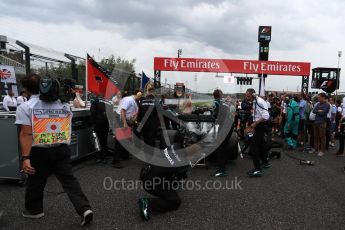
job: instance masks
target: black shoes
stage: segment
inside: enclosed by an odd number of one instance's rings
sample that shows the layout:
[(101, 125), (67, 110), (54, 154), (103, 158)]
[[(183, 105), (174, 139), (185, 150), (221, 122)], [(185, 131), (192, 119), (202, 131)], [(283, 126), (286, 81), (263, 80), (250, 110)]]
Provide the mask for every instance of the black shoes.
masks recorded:
[(148, 209), (148, 202), (147, 198), (142, 198), (140, 199), (139, 200), (139, 209), (141, 217), (146, 221), (147, 221), (151, 218), (150, 217)]
[(106, 164), (107, 163), (105, 159), (104, 158), (100, 158), (96, 160), (96, 163), (101, 163)]
[(93, 214), (92, 210), (86, 210), (83, 215), (82, 218), (83, 218), (81, 224), (81, 226), (85, 226), (91, 222), (93, 218)]
[(336, 153), (336, 156), (339, 157), (344, 157), (345, 156), (344, 153), (338, 153), (340, 152)]
[(26, 218), (37, 219), (44, 217), (44, 213), (43, 212), (39, 213), (32, 213), (27, 210), (25, 210), (22, 212), (22, 216)]
[(124, 156), (126, 157), (122, 157), (123, 162), (124, 161), (131, 160), (134, 158), (131, 156)]
[(251, 171), (247, 173), (249, 177), (260, 177), (264, 174), (259, 170), (254, 170), (252, 171)]
[(227, 176), (226, 170), (222, 169), (220, 169), (216, 171), (213, 175), (215, 177), (223, 177)]
[(115, 168), (119, 168), (117, 169), (123, 168), (124, 168), (124, 167), (121, 162), (112, 162), (112, 167)]
[[(93, 218), (93, 212), (90, 210), (86, 210), (83, 214), (81, 224), (81, 226), (85, 226), (91, 222)], [(26, 218), (37, 219), (44, 217), (44, 213), (43, 212), (39, 213), (32, 213), (27, 210), (25, 210), (22, 212), (22, 216)]]
[(277, 159), (281, 158), (281, 152), (275, 151), (271, 151), (269, 155), (269, 159), (277, 158)]
[(262, 165), (261, 163), (261, 168), (270, 168), (271, 165), (268, 163), (263, 163)]

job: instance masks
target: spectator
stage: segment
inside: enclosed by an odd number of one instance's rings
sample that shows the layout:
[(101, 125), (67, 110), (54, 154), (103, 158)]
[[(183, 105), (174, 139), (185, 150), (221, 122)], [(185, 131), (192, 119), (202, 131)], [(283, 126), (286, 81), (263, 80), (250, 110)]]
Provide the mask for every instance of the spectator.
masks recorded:
[(336, 129), (336, 124), (337, 106), (336, 107), (335, 102), (334, 98), (330, 98), (329, 102), (330, 104), (330, 112), (328, 113), (329, 115), (329, 135), (330, 139), (329, 142), (329, 146), (333, 147), (335, 146), (334, 142), (334, 138)]
[(339, 149), (337, 153), (336, 154), (337, 157), (343, 157), (344, 155), (344, 141), (345, 137), (344, 133), (345, 129), (345, 120), (343, 115), (339, 121), (338, 129), (339, 135)]
[(300, 118), (298, 130), (299, 132), (299, 141), (302, 146), (304, 144), (305, 134), (305, 119), (306, 121), (305, 113), (307, 104), (305, 100), (305, 96), (304, 94), (300, 94), (297, 96), (298, 100), (299, 112)]
[(342, 117), (342, 111), (341, 100), (337, 100), (336, 102), (337, 110), (336, 119), (336, 123), (335, 138), (338, 138), (339, 134), (338, 128), (340, 124), (340, 120)]
[(281, 101), (281, 107), (280, 122), (279, 121), (281, 130), (282, 136), (284, 132), (283, 133), (283, 129), (286, 121), (286, 106), (285, 99), (286, 95), (284, 94), (283, 93), (280, 97)]
[(325, 138), (326, 134), (327, 118), (327, 114), (330, 108), (329, 104), (327, 102), (327, 97), (325, 93), (321, 93), (318, 95), (318, 99), (319, 103), (316, 104), (313, 110), (314, 115), (315, 113), (314, 130), (314, 149), (313, 149), (309, 152), (312, 153), (316, 152), (318, 156), (323, 156), (326, 148)]
[(272, 104), (271, 114), (273, 122), (273, 135), (278, 132), (279, 132), (280, 128), (279, 127), (279, 121), (281, 110), (280, 104), (280, 99), (278, 97), (274, 97), (276, 98), (273, 98), (272, 102), (271, 106)]

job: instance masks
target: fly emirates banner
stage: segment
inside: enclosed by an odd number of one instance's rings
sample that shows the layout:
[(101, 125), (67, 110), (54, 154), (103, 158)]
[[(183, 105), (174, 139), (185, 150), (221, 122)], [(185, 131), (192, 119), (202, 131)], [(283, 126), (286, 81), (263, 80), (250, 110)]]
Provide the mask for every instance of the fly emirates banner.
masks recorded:
[(208, 59), (184, 58), (177, 58), (155, 57), (154, 60), (154, 70), (169, 71), (201, 72), (235, 73), (259, 74), (280, 75), (305, 76), (309, 76), (310, 72), (310, 63), (304, 62), (296, 62), (274, 61), (243, 60)]

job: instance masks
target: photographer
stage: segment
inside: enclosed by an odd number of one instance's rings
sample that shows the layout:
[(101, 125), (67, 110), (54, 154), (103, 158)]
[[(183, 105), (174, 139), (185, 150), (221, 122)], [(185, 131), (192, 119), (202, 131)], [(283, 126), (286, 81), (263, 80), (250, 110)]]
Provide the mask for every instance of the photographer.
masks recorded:
[(71, 123), (73, 114), (68, 103), (71, 95), (71, 87), (63, 82), (59, 83), (56, 79), (42, 79), (37, 75), (29, 75), (21, 80), (23, 86), (31, 96), (29, 100), (18, 107), (16, 115), (16, 124), (20, 126), (20, 131), (19, 138), (22, 155), (21, 159), (23, 172), (28, 174), (27, 186), (25, 196), (25, 209), (22, 214), (26, 218), (32, 218), (37, 219), (44, 216), (43, 207), (43, 200), (44, 190), (49, 174), (54, 173), (64, 189), (78, 214), (82, 217), (81, 226), (85, 226), (92, 221), (93, 215), (89, 202), (82, 190), (78, 181), (74, 176), (72, 172), (72, 167), (70, 163), (70, 150), (68, 146), (71, 140)]
[[(265, 123), (270, 117), (268, 111), (267, 103), (263, 99), (255, 95), (255, 89), (249, 88), (246, 92), (246, 100), (253, 102), (253, 123), (248, 127), (247, 127), (245, 132), (249, 135), (253, 135), (252, 140), (250, 146), (250, 150), (254, 165), (254, 169), (252, 171), (248, 172), (248, 176), (253, 177), (258, 177), (262, 176), (261, 168), (269, 168), (270, 166), (268, 162), (268, 158), (264, 143), (265, 129)], [(261, 159), (262, 164), (259, 163)]]
[(246, 127), (252, 123), (252, 119), (251, 116), (252, 116), (251, 112), (253, 107), (253, 103), (250, 101), (246, 99), (244, 99), (241, 104), (241, 110), (237, 112), (240, 122), (238, 134), (239, 136), (243, 141), (245, 134), (244, 136), (244, 131)]

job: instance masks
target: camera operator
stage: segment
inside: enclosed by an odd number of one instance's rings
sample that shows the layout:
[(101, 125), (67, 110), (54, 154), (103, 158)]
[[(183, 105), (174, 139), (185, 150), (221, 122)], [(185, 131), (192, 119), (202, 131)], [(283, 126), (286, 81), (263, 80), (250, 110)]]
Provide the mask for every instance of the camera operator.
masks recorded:
[(242, 102), (241, 105), (241, 109), (238, 113), (239, 118), (240, 122), (240, 128), (238, 133), (241, 139), (243, 140), (245, 136), (244, 133), (245, 128), (252, 123), (252, 119), (251, 116), (252, 116), (251, 112), (253, 107), (253, 103), (245, 98)]
[(23, 172), (28, 174), (27, 186), (25, 196), (25, 209), (22, 214), (24, 218), (32, 218), (37, 219), (44, 216), (43, 207), (43, 200), (44, 190), (49, 174), (53, 172), (62, 185), (78, 214), (82, 217), (81, 226), (85, 226), (92, 221), (93, 215), (89, 202), (82, 190), (78, 181), (74, 176), (72, 172), (72, 167), (70, 163), (70, 150), (68, 146), (71, 140), (71, 123), (73, 114), (68, 103), (71, 95), (71, 91), (70, 87), (62, 82), (63, 88), (61, 88), (60, 83), (55, 79), (42, 79), (37, 75), (30, 75), (20, 80), (23, 86), (31, 96), (29, 100), (18, 107), (16, 114), (16, 124), (20, 126), (20, 131), (19, 138), (22, 155), (21, 159)]
[[(270, 166), (268, 162), (268, 158), (264, 143), (265, 129), (265, 123), (270, 117), (268, 112), (267, 103), (263, 99), (255, 95), (255, 89), (249, 88), (246, 92), (246, 96), (247, 100), (253, 102), (253, 122), (250, 126), (246, 128), (246, 134), (253, 135), (250, 146), (250, 150), (254, 165), (254, 169), (252, 171), (248, 172), (248, 176), (253, 177), (258, 177), (262, 176), (261, 168), (269, 168)], [(263, 162), (260, 165), (260, 159)]]

